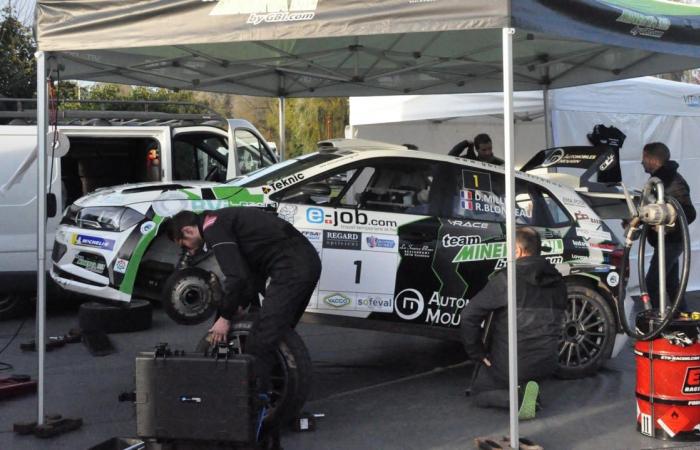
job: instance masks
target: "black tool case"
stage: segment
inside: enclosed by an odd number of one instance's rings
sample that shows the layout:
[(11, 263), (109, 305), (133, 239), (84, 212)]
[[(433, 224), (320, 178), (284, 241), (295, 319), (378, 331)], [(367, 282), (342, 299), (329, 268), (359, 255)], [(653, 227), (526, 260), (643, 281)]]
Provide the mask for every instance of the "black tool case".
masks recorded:
[(246, 444), (255, 442), (260, 406), (254, 386), (252, 356), (225, 353), (214, 356), (206, 356), (198, 353), (172, 352), (164, 346), (153, 352), (141, 352), (135, 360), (136, 392), (137, 435), (142, 438), (156, 439), (162, 441), (211, 441)]

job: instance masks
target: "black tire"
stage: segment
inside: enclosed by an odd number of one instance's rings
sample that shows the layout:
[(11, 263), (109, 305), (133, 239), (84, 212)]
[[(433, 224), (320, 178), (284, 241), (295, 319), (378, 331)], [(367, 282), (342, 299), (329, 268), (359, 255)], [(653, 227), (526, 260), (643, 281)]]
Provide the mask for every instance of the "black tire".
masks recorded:
[(19, 293), (4, 293), (0, 295), (0, 320), (6, 320), (22, 316), (28, 312), (30, 308), (30, 302), (26, 295)]
[[(271, 378), (272, 387), (271, 406), (264, 422), (283, 423), (299, 415), (309, 393), (313, 376), (311, 359), (302, 338), (291, 328), (280, 343), (278, 351), (278, 364), (273, 368)], [(232, 323), (228, 338), (245, 352), (246, 338), (249, 334), (253, 324), (253, 318), (247, 317), (245, 319)], [(196, 348), (196, 352), (205, 352), (211, 348), (206, 335), (200, 341)]]
[(129, 303), (122, 306), (115, 306), (94, 302), (83, 303), (80, 307), (78, 313), (79, 325), (82, 331), (87, 332), (100, 331), (106, 333), (115, 333), (141, 331), (151, 328), (152, 324), (152, 306), (149, 301), (138, 299), (132, 299)]
[(580, 378), (595, 374), (601, 365), (610, 357), (616, 335), (616, 324), (612, 309), (604, 297), (593, 289), (580, 283), (567, 283), (568, 301), (559, 348), (559, 364), (556, 374), (559, 378), (570, 379)]
[(162, 292), (162, 305), (167, 315), (178, 324), (191, 325), (202, 323), (214, 314), (221, 294), (220, 288), (215, 276), (202, 269), (196, 268), (186, 268), (175, 272), (168, 277)]

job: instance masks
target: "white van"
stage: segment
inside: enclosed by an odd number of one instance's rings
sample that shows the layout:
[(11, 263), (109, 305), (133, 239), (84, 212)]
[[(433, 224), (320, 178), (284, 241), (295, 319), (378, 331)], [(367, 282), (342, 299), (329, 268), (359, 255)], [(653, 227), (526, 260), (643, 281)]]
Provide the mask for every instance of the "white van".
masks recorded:
[[(49, 254), (54, 241), (54, 234), (64, 208), (79, 198), (100, 188), (117, 185), (153, 182), (203, 181), (222, 182), (275, 163), (278, 159), (266, 141), (252, 124), (242, 119), (222, 119), (210, 114), (184, 114), (150, 113), (146, 111), (62, 111), (58, 130), (69, 138), (70, 148), (64, 157), (49, 158), (46, 171), (51, 173), (49, 205), (55, 200), (57, 213), (48, 219), (46, 243)], [(27, 304), (25, 300), (36, 288), (37, 172), (36, 161), (17, 179), (17, 170), (37, 145), (36, 112), (19, 106), (20, 111), (2, 110), (23, 104), (16, 100), (0, 99), (0, 125), (0, 145), (0, 291), (0, 320), (22, 313)], [(138, 102), (146, 110), (150, 102)], [(50, 253), (45, 260), (50, 263)], [(15, 183), (7, 185), (11, 178)]]

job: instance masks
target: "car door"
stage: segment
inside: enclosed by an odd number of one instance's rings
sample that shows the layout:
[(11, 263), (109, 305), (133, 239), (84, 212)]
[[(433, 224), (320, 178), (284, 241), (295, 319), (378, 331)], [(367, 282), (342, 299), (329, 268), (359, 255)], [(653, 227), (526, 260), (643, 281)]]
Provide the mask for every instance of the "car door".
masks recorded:
[[(424, 219), (427, 211), (422, 203), (425, 199), (422, 193), (428, 185), (431, 163), (425, 160), (402, 158), (377, 158), (345, 166), (307, 180), (272, 198), (279, 202), (278, 213), (291, 222), (310, 240), (321, 256), (323, 268), (319, 283), (307, 311), (364, 318), (391, 319), (394, 315), (394, 302), (397, 268), (400, 259), (399, 248), (399, 230), (403, 225)], [(437, 222), (431, 230), (426, 232), (434, 237)]]

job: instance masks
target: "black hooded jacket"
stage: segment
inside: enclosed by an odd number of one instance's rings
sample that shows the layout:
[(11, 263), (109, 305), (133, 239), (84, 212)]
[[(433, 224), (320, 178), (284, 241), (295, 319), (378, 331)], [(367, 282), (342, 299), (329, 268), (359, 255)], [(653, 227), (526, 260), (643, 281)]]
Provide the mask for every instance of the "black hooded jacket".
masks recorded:
[[(652, 177), (658, 177), (664, 184), (665, 194), (674, 198), (680, 203), (689, 224), (695, 220), (696, 216), (696, 211), (692, 203), (689, 186), (683, 176), (678, 173), (678, 163), (672, 160), (669, 160), (652, 174)], [(680, 230), (676, 229), (666, 234), (666, 242), (673, 243), (681, 243), (682, 237)], [(651, 231), (648, 235), (648, 242), (655, 247), (657, 242), (657, 234)]]
[[(519, 380), (534, 379), (551, 375), (556, 367), (558, 358), (558, 347), (567, 300), (567, 290), (561, 274), (542, 256), (530, 256), (517, 259), (516, 265), (517, 293), (517, 328)], [(507, 274), (505, 269), (495, 273), (484, 289), (472, 298), (461, 314), (461, 327), (464, 346), (470, 358), (479, 361), (487, 355), (497, 373), (508, 373), (507, 287)], [(491, 331), (490, 345), (487, 350), (482, 343), (482, 331), (480, 326), (492, 310), (494, 314)]]

